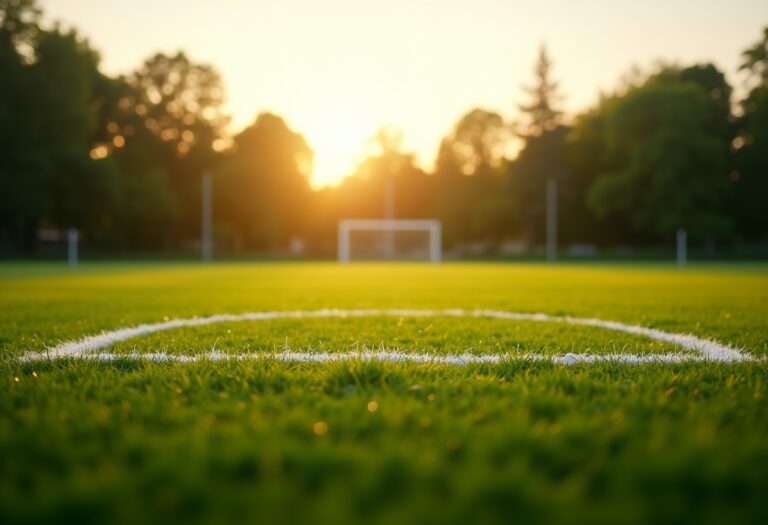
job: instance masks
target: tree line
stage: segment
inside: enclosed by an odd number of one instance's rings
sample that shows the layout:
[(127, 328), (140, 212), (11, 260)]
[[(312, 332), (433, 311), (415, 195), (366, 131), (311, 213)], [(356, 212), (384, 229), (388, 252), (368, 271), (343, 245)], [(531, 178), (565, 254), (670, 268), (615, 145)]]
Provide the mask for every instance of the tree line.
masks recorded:
[(634, 72), (587, 110), (567, 120), (562, 113), (560, 89), (552, 73), (552, 61), (542, 46), (518, 121), (510, 124), (494, 111), (478, 107), (465, 113), (440, 143), (434, 169), (422, 170), (396, 130), (384, 127), (371, 141), (369, 155), (336, 187), (313, 190), (309, 185), (313, 156), (312, 146), (277, 114), (263, 112), (246, 128), (229, 137), (223, 82), (213, 66), (196, 62), (184, 53), (151, 55), (137, 70), (114, 78), (99, 71), (99, 55), (75, 29), (44, 26), (35, 0), (0, 0), (0, 251), (15, 253), (35, 252), (43, 239), (76, 227), (89, 247), (118, 252), (193, 250), (200, 241), (201, 174), (213, 174), (214, 236), (217, 250), (280, 253), (298, 238), (310, 254), (332, 254), (339, 219), (384, 217), (386, 193), (394, 194), (394, 217), (441, 219), (446, 247), (493, 253), (513, 241), (533, 250), (544, 242), (546, 182), (557, 181), (560, 244), (663, 246), (671, 243), (675, 229), (682, 228), (702, 247), (764, 246), (768, 240), (768, 217), (763, 204), (768, 193), (768, 30), (742, 54), (742, 68), (749, 77), (737, 102), (723, 73), (714, 64), (658, 65), (646, 72)]

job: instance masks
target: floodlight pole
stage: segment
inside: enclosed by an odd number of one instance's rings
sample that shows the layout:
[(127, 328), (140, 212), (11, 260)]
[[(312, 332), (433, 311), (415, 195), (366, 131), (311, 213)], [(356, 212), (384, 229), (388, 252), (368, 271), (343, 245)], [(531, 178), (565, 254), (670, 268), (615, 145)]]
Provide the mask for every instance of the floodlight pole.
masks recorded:
[(75, 268), (78, 264), (79, 238), (79, 234), (78, 230), (74, 228), (70, 228), (67, 232), (67, 244), (68, 264), (70, 268)]
[(202, 199), (201, 205), (202, 209), (202, 221), (201, 228), (202, 232), (201, 239), (201, 250), (202, 260), (205, 264), (212, 260), (213, 245), (212, 240), (212, 177), (210, 172), (205, 171), (202, 177), (202, 185), (201, 189)]
[(677, 267), (685, 267), (687, 264), (687, 231), (683, 228), (679, 228), (676, 233), (677, 255)]
[(557, 260), (557, 181), (553, 178), (548, 178), (546, 185), (546, 256), (548, 261), (553, 262)]

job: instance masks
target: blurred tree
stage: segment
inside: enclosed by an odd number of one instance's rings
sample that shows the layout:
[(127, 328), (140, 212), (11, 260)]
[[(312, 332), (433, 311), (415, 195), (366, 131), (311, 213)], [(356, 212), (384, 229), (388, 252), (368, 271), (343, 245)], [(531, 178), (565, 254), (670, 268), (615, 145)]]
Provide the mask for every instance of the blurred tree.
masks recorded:
[(706, 95), (710, 108), (710, 113), (706, 127), (708, 132), (718, 137), (725, 143), (729, 143), (733, 140), (735, 131), (732, 114), (731, 102), (732, 88), (728, 83), (724, 74), (712, 64), (697, 64), (682, 69), (676, 74), (681, 82), (690, 82), (698, 86)]
[[(658, 70), (650, 74), (633, 73), (631, 82), (624, 82), (615, 95), (602, 96), (596, 107), (576, 117), (573, 130), (569, 136), (568, 153), (568, 188), (575, 197), (573, 203), (563, 202), (563, 214), (569, 218), (564, 224), (563, 235), (573, 241), (586, 241), (612, 244), (655, 240), (659, 239), (658, 233), (653, 233), (649, 230), (640, 231), (634, 227), (629, 213), (600, 214), (595, 217), (591, 208), (587, 214), (583, 205), (594, 181), (601, 175), (621, 171), (627, 166), (629, 154), (625, 147), (610, 147), (609, 142), (617, 137), (609, 138), (611, 117), (627, 95), (650, 83), (661, 85), (687, 85), (699, 92), (707, 107), (706, 112), (701, 115), (700, 131), (720, 143), (719, 172), (722, 179), (731, 162), (725, 146), (732, 140), (734, 129), (730, 106), (731, 87), (726, 81), (724, 75), (711, 64), (695, 65), (683, 68), (659, 63)], [(724, 206), (728, 187), (721, 187), (720, 206)], [(661, 113), (668, 109), (662, 108), (657, 111)]]
[(115, 164), (94, 152), (89, 155), (90, 139), (97, 125), (97, 119), (90, 105), (94, 95), (94, 82), (98, 74), (98, 55), (90, 47), (87, 41), (78, 37), (74, 30), (65, 33), (57, 30), (42, 32), (36, 52), (37, 59), (31, 69), (36, 89), (33, 117), (52, 167), (50, 191), (53, 196), (50, 219), (54, 224), (64, 227), (76, 227), (87, 235), (102, 237), (108, 234), (114, 220), (114, 212), (121, 197)]
[(763, 86), (768, 85), (768, 25), (763, 30), (762, 39), (746, 50), (742, 54), (742, 62), (740, 70), (748, 72), (757, 86)]
[(38, 228), (42, 225), (64, 228), (76, 227), (92, 238), (104, 235), (111, 226), (112, 213), (119, 197), (114, 166), (89, 156), (89, 139), (96, 123), (91, 107), (94, 80), (97, 74), (98, 56), (74, 30), (64, 31), (57, 27), (44, 32), (36, 25), (39, 13), (34, 2), (24, 1), (0, 3), (0, 74), (4, 79), (0, 88), (0, 191), (15, 198), (5, 200), (0, 204), (1, 234), (8, 244), (28, 250), (34, 249)]
[(476, 108), (461, 117), (450, 134), (442, 140), (436, 161), (434, 188), (432, 196), (436, 216), (443, 221), (444, 237), (447, 244), (466, 243), (473, 241), (498, 241), (508, 236), (515, 224), (516, 206), (506, 187), (507, 183), (504, 176), (506, 164), (506, 153), (511, 138), (508, 127), (498, 113)]
[[(504, 160), (510, 137), (508, 129), (502, 118), (498, 113), (476, 108), (464, 115), (457, 123), (451, 135), (442, 141), (438, 159), (438, 163), (451, 162), (456, 164), (462, 174), (467, 175), (491, 174), (499, 169)], [(451, 160), (445, 157), (451, 155)]]
[(657, 239), (669, 238), (677, 228), (684, 227), (692, 238), (704, 239), (721, 237), (729, 231), (730, 222), (724, 211), (724, 193), (727, 189), (725, 146), (711, 130), (711, 107), (707, 93), (698, 86), (664, 75), (650, 78), (644, 85), (631, 89), (606, 107), (605, 120), (606, 153), (613, 169), (598, 176), (589, 193), (589, 205), (599, 217), (625, 216), (634, 233)]
[(133, 109), (131, 101), (137, 98), (136, 89), (124, 77), (110, 78), (99, 74), (96, 79), (94, 97), (91, 106), (95, 109), (98, 125), (91, 139), (94, 153), (108, 154), (119, 170), (121, 201), (117, 212), (115, 241), (124, 248), (136, 250), (159, 249), (169, 244), (167, 237), (167, 226), (175, 218), (176, 197), (171, 188), (165, 159), (167, 144), (144, 125), (144, 117), (137, 114)]
[(305, 234), (308, 224), (312, 219), (308, 213), (310, 192), (308, 178), (312, 167), (313, 153), (303, 137), (289, 128), (282, 118), (270, 113), (261, 113), (253, 124), (234, 137), (234, 147), (217, 172), (214, 181), (214, 208), (222, 227), (227, 227), (235, 245), (253, 249), (277, 249), (286, 247), (291, 237)]
[(192, 62), (182, 51), (174, 55), (157, 54), (147, 59), (140, 68), (128, 77), (128, 83), (134, 88), (122, 103), (142, 119), (142, 126), (161, 139), (165, 147), (157, 158), (160, 162), (154, 173), (167, 173), (177, 202), (176, 213), (178, 222), (175, 234), (168, 232), (167, 236), (179, 236), (190, 239), (198, 238), (200, 234), (200, 184), (202, 172), (215, 168), (220, 159), (220, 152), (227, 146), (223, 135), (228, 119), (222, 108), (225, 95), (220, 76), (212, 66)]
[(443, 238), (447, 245), (466, 244), (474, 242), (488, 245), (484, 249), (491, 249), (492, 245), (505, 238), (510, 237), (516, 225), (516, 205), (507, 188), (506, 173), (506, 154), (511, 137), (508, 127), (498, 113), (477, 108), (470, 111), (458, 120), (452, 132), (441, 141), (435, 164), (434, 189), (431, 193), (434, 213), (443, 223)]
[(33, 247), (37, 225), (47, 211), (50, 204), (47, 194), (43, 190), (49, 169), (46, 160), (38, 155), (39, 145), (34, 142), (34, 131), (29, 118), (31, 107), (27, 87), (30, 75), (26, 64), (27, 58), (22, 53), (23, 48), (29, 49), (35, 45), (38, 28), (39, 11), (34, 1), (0, 0), (0, 158), (0, 195), (14, 197), (0, 199), (0, 246), (22, 246), (28, 249)]
[(534, 69), (535, 83), (533, 87), (525, 88), (531, 98), (530, 103), (518, 106), (528, 122), (517, 126), (517, 134), (523, 139), (524, 144), (516, 160), (510, 165), (510, 175), (513, 190), (520, 205), (520, 211), (526, 243), (530, 249), (543, 242), (544, 236), (546, 201), (545, 191), (548, 178), (559, 182), (558, 197), (559, 202), (569, 199), (573, 200), (573, 193), (564, 182), (567, 174), (566, 149), (566, 138), (569, 130), (562, 125), (562, 112), (556, 107), (562, 98), (558, 92), (558, 83), (551, 78), (552, 62), (543, 44)]
[(147, 59), (143, 65), (129, 77), (129, 82), (135, 89), (135, 99), (128, 101), (136, 114), (143, 117), (144, 125), (169, 145), (171, 151), (180, 158), (197, 155), (198, 161), (212, 163), (214, 142), (220, 139), (228, 119), (223, 112), (224, 91), (219, 74), (209, 65), (193, 63), (182, 51), (174, 55), (157, 54)]
[[(335, 229), (335, 221), (341, 218), (384, 218), (390, 211), (395, 218), (416, 218), (430, 216), (430, 199), (426, 184), (426, 174), (417, 167), (413, 153), (404, 150), (402, 132), (390, 127), (383, 127), (370, 139), (368, 154), (358, 165), (354, 173), (343, 180), (341, 185), (334, 190), (338, 213), (332, 219)], [(388, 210), (389, 205), (394, 209)]]
[(540, 136), (546, 132), (555, 130), (561, 123), (563, 112), (556, 108), (563, 98), (558, 91), (558, 83), (551, 78), (552, 70), (552, 62), (547, 51), (546, 47), (543, 43), (540, 47), (537, 61), (534, 67), (535, 84), (531, 87), (524, 87), (525, 91), (530, 95), (531, 103), (519, 105), (519, 110), (527, 117), (528, 121), (523, 130), (518, 130), (518, 134), (523, 137), (535, 137)]
[(751, 87), (748, 95), (741, 103), (743, 114), (738, 123), (738, 135), (731, 144), (736, 157), (736, 167), (729, 176), (735, 191), (732, 207), (732, 212), (738, 224), (738, 230), (748, 240), (768, 241), (768, 214), (765, 209), (766, 194), (768, 196), (768, 26), (763, 31), (762, 39), (743, 53), (741, 69), (750, 73)]
[(602, 96), (595, 107), (576, 116), (567, 140), (568, 187), (569, 191), (562, 203), (562, 215), (568, 219), (562, 222), (562, 239), (568, 242), (585, 243), (614, 244), (628, 241), (626, 235), (629, 230), (623, 216), (613, 217), (608, 220), (600, 220), (586, 205), (588, 192), (598, 175), (616, 170), (623, 165), (616, 151), (607, 151), (607, 120), (606, 115), (619, 96)]
[(0, 45), (5, 52), (10, 47), (22, 56), (30, 57), (39, 29), (39, 20), (42, 12), (37, 5), (37, 0), (0, 0)]

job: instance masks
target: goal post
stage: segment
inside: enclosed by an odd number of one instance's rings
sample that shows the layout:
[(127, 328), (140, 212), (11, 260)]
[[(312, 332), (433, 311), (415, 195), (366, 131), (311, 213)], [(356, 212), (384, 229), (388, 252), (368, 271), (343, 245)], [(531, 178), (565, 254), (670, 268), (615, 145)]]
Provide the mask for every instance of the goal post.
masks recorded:
[(440, 263), (442, 258), (442, 230), (440, 221), (423, 219), (346, 219), (340, 221), (338, 225), (338, 262), (347, 263), (353, 259), (353, 234), (357, 232), (364, 232), (378, 234), (382, 234), (386, 253), (379, 259), (391, 259), (396, 258), (394, 252), (396, 244), (393, 236), (399, 232), (421, 232), (427, 234), (428, 239), (425, 249), (418, 251), (424, 253), (428, 261), (432, 263)]

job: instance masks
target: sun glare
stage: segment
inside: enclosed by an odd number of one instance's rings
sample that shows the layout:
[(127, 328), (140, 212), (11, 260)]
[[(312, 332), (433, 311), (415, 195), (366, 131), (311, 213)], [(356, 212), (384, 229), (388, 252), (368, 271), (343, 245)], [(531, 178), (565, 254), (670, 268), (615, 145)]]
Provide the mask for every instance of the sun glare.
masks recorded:
[(375, 131), (375, 127), (364, 120), (351, 114), (340, 114), (334, 111), (329, 115), (314, 119), (306, 125), (305, 137), (314, 151), (314, 167), (311, 181), (313, 186), (317, 188), (340, 183), (343, 178), (353, 173), (365, 150), (366, 143)]

